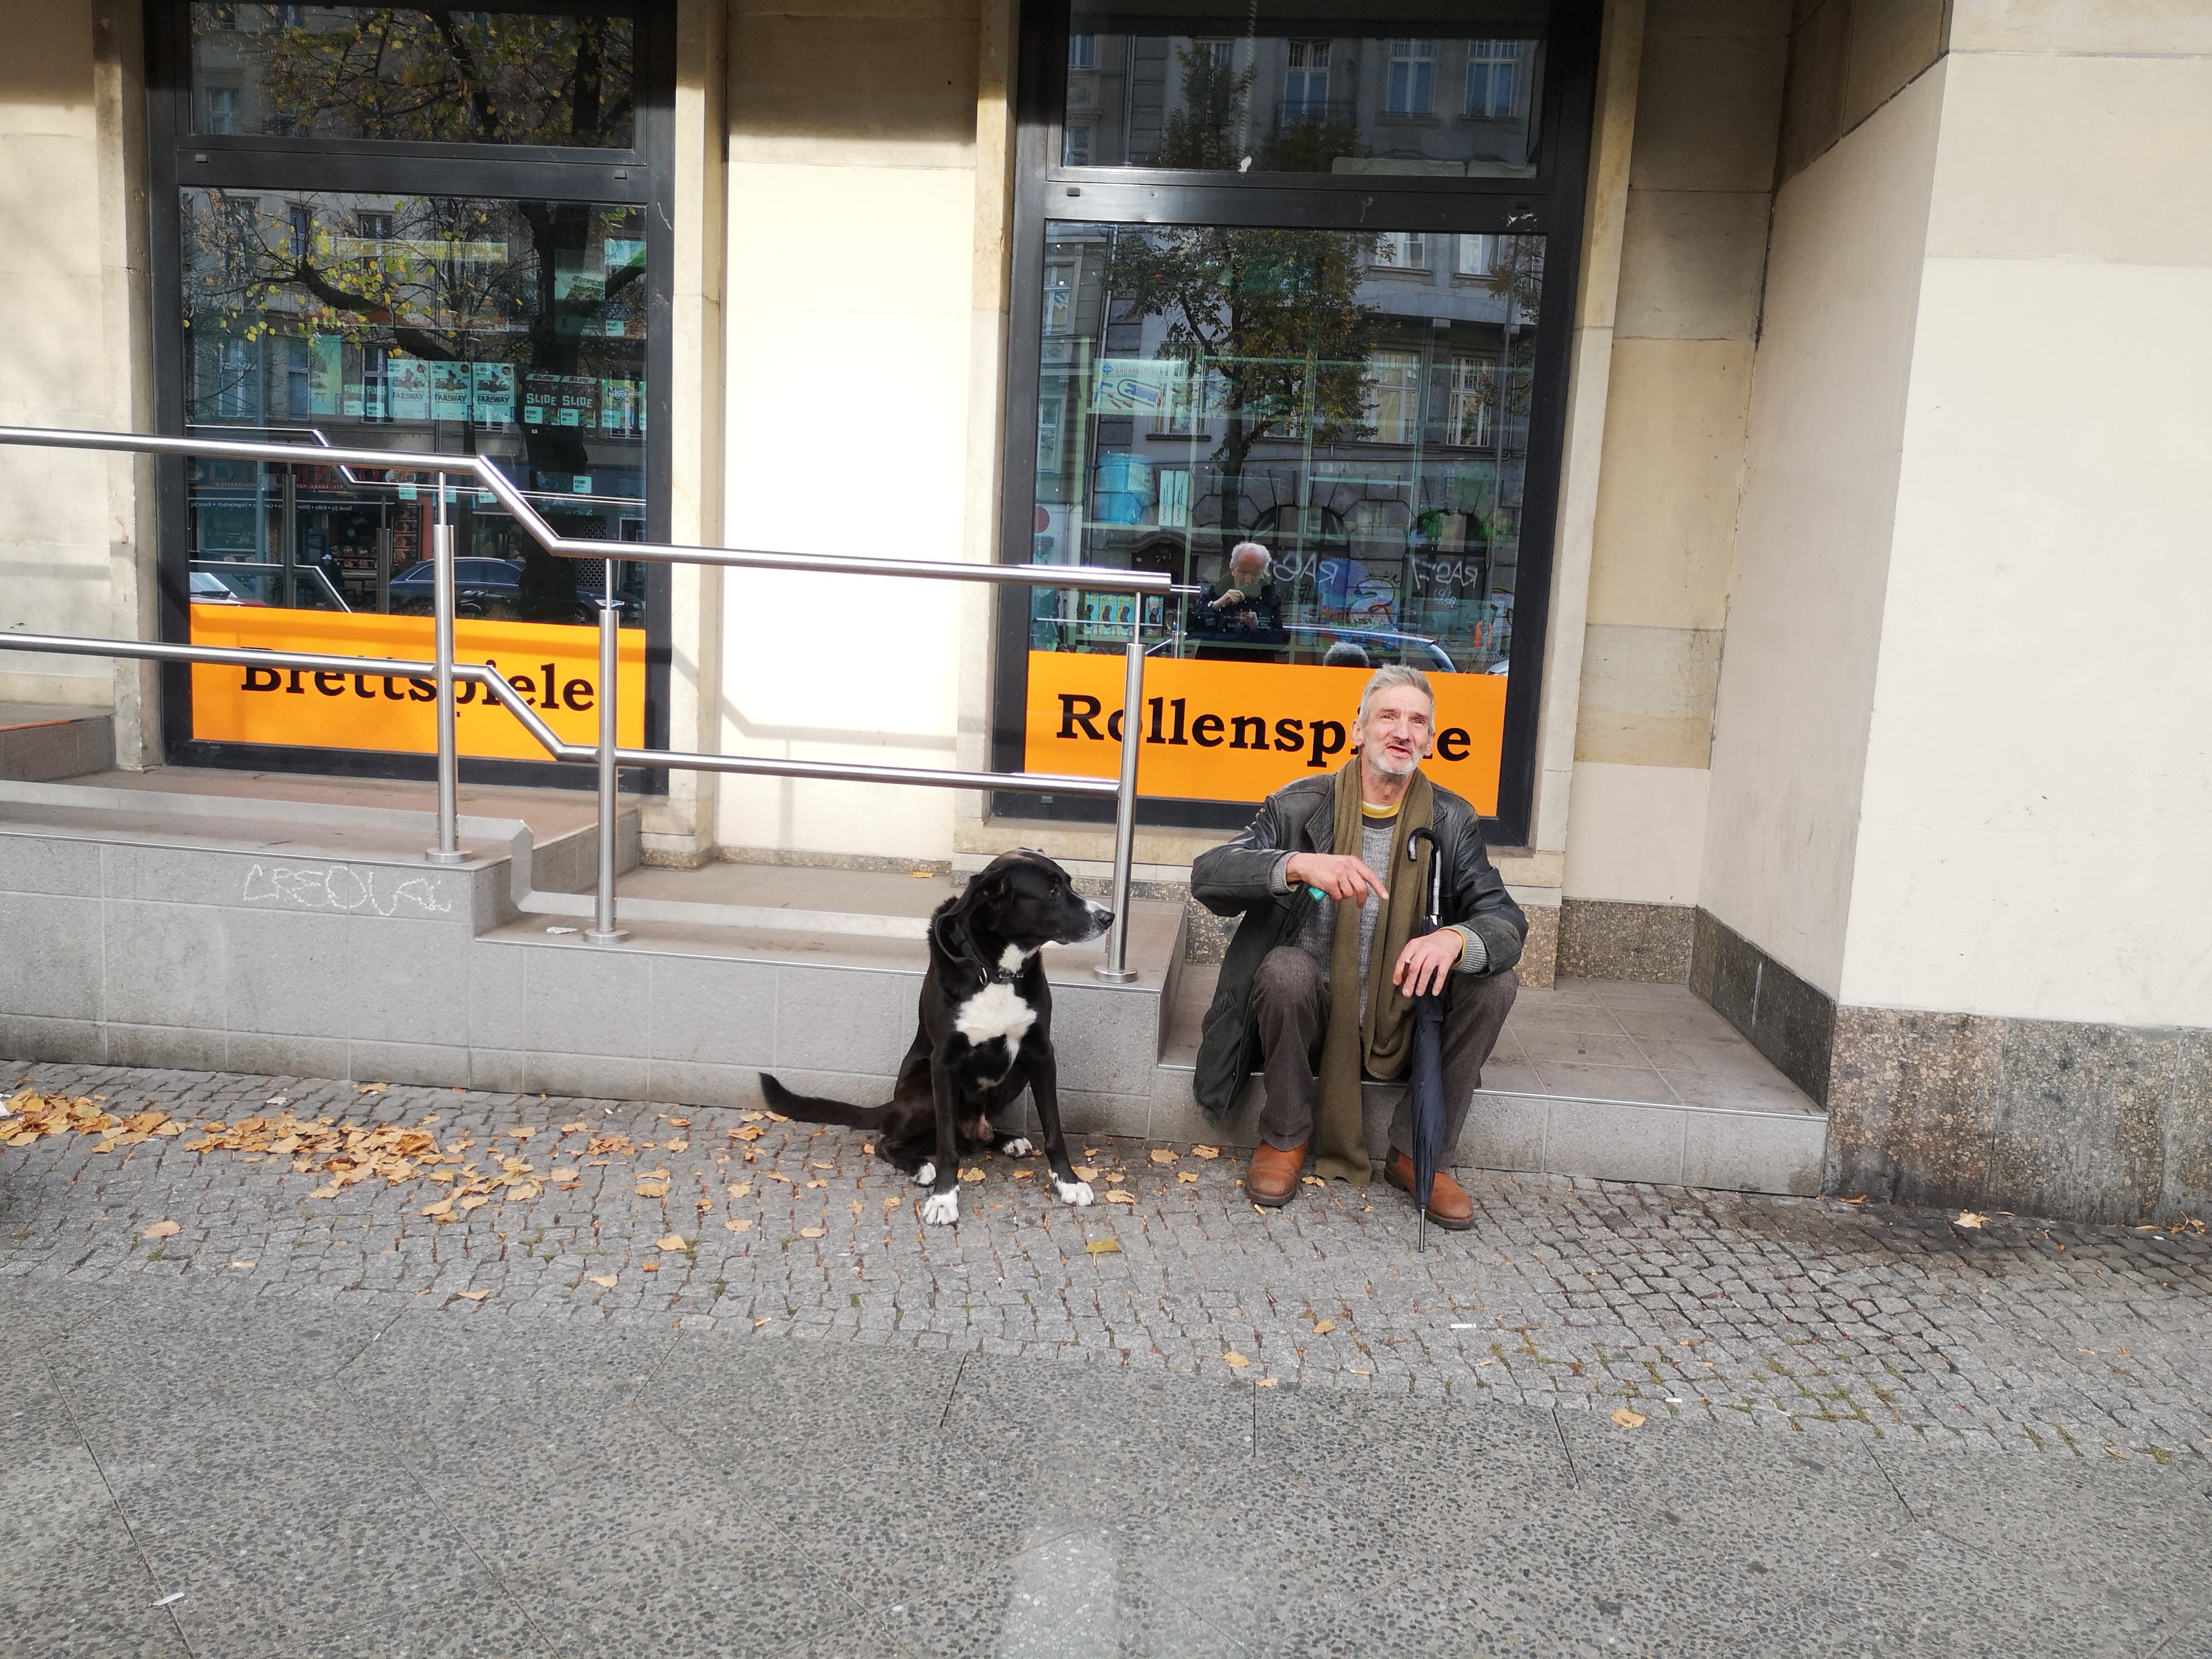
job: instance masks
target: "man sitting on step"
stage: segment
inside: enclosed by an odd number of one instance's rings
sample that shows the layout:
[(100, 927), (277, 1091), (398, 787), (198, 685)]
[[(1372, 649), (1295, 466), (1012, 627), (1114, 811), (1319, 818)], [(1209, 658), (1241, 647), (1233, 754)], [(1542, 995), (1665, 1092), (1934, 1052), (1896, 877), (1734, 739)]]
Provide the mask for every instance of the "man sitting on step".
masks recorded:
[[(1310, 1140), (1315, 1143), (1316, 1174), (1367, 1184), (1371, 1173), (1361, 1112), (1361, 1079), (1395, 1079), (1405, 1073), (1412, 1047), (1413, 996), (1450, 984), (1443, 1039), (1446, 1155), (1456, 1144), (1475, 1089), (1516, 995), (1526, 920), (1489, 860), (1473, 807), (1419, 772), (1434, 744), (1434, 696), (1425, 674), (1389, 665), (1369, 678), (1359, 704), (1349, 761), (1334, 775), (1299, 779), (1271, 795), (1244, 833), (1194, 860), (1192, 894), (1217, 915), (1242, 915), (1202, 1029), (1194, 1089), (1211, 1121), (1225, 1115), (1257, 1058), (1263, 1067), (1266, 1098), (1246, 1189), (1256, 1204), (1279, 1207), (1296, 1194)], [(1427, 885), (1406, 855), (1409, 836), (1430, 828), (1442, 863), (1442, 928), (1422, 938), (1411, 935), (1425, 911)], [(1440, 1169), (1425, 1201), (1431, 1221), (1456, 1230), (1473, 1225), (1473, 1204), (1459, 1184)], [(1386, 1179), (1412, 1192), (1411, 1110), (1401, 1102), (1391, 1127)]]

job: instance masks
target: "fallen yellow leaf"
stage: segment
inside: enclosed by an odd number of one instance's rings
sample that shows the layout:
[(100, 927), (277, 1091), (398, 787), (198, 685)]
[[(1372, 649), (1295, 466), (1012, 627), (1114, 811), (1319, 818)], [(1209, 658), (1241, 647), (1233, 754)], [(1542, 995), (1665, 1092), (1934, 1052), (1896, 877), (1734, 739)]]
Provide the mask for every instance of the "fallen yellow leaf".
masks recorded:
[(731, 1137), (744, 1141), (756, 1141), (763, 1137), (766, 1132), (757, 1124), (749, 1124), (738, 1129), (730, 1132)]
[(903, 1201), (902, 1198), (896, 1196), (884, 1200), (884, 1207), (887, 1210), (895, 1210), (900, 1208)]
[(1178, 1156), (1171, 1151), (1164, 1149), (1153, 1149), (1149, 1155), (1151, 1161), (1158, 1164), (1171, 1164), (1178, 1161)]
[(1086, 1182), (1097, 1180), (1100, 1172), (1094, 1167), (1085, 1165), (1077, 1165), (1073, 1167), (1073, 1172), (1078, 1179)]
[(783, 1182), (787, 1184), (796, 1185), (793, 1177), (776, 1171), (764, 1171), (765, 1178)]
[(1177, 1180), (1182, 1182), (1188, 1182), (1195, 1183), (1199, 1179), (1198, 1175), (1194, 1172), (1178, 1171), (1177, 1176)]
[(1109, 1189), (1104, 1195), (1106, 1203), (1133, 1205), (1138, 1202), (1133, 1194), (1121, 1189)]
[(744, 1182), (730, 1184), (726, 1188), (728, 1196), (734, 1200), (745, 1198), (750, 1195), (752, 1190), (752, 1183), (748, 1181)]
[(1326, 1185), (1326, 1181), (1322, 1178), (1311, 1176), (1302, 1176), (1300, 1179), (1303, 1184), (1308, 1184), (1318, 1187), (1322, 1187)]
[(367, 1094), (379, 1094), (387, 1091), (389, 1085), (384, 1083), (372, 1083), (356, 1085), (357, 1092)]
[(670, 1182), (665, 1180), (638, 1180), (635, 1185), (635, 1194), (641, 1197), (657, 1198), (665, 1196), (669, 1190)]
[(310, 1192), (310, 1197), (325, 1200), (334, 1199), (339, 1196), (342, 1189), (337, 1185), (327, 1185)]
[(1247, 1357), (1234, 1352), (1227, 1352), (1223, 1356), (1224, 1364), (1233, 1369), (1242, 1369), (1249, 1366), (1251, 1363)]
[(590, 1281), (604, 1288), (611, 1289), (617, 1285), (617, 1274), (606, 1274), (608, 1275), (592, 1276)]
[(818, 1238), (825, 1235), (826, 1229), (820, 1227), (807, 1227), (800, 1229), (799, 1237), (805, 1238)]
[(1191, 1149), (1194, 1155), (1204, 1159), (1212, 1160), (1220, 1157), (1220, 1149), (1215, 1146), (1195, 1145)]
[(454, 1199), (450, 1196), (422, 1209), (419, 1214), (434, 1218), (450, 1218), (453, 1212)]
[(1117, 1170), (1106, 1174), (1105, 1182), (1109, 1184), (1115, 1184), (1122, 1182), (1126, 1178), (1124, 1173)]
[(148, 1227), (140, 1234), (143, 1238), (162, 1239), (175, 1236), (181, 1231), (180, 1224), (173, 1220), (163, 1220)]
[[(806, 1183), (807, 1188), (811, 1189), (818, 1188), (826, 1188), (827, 1182), (820, 1179), (811, 1179)], [(977, 1176), (980, 1180), (980, 1171)]]
[(233, 1261), (228, 1264), (231, 1267), (240, 1269), (249, 1269), (258, 1265), (256, 1261), (250, 1260)]
[(1955, 1224), (1966, 1228), (1978, 1230), (1983, 1228), (1987, 1218), (1985, 1215), (1970, 1211), (1963, 1211), (1955, 1218)]
[(688, 1139), (676, 1139), (663, 1143), (665, 1149), (679, 1152), (688, 1151), (689, 1144)]
[(1279, 1378), (1273, 1376), (1268, 1376), (1259, 1380), (1255, 1385), (1260, 1388), (1273, 1388), (1279, 1385)]
[(464, 1197), (459, 1200), (459, 1207), (464, 1210), (472, 1210), (483, 1206), (491, 1201), (487, 1195), (478, 1194)]
[(751, 1218), (729, 1218), (723, 1224), (726, 1231), (739, 1232), (750, 1230), (754, 1224)]
[(1632, 1430), (1643, 1426), (1648, 1419), (1645, 1416), (1623, 1407), (1616, 1409), (1609, 1414), (1609, 1419), (1621, 1428)]
[(665, 1119), (672, 1127), (687, 1127), (690, 1126), (692, 1121), (688, 1118), (675, 1117), (672, 1116)]
[(580, 1177), (579, 1170), (568, 1167), (556, 1167), (548, 1172), (548, 1180), (556, 1184), (563, 1184), (578, 1181)]
[(679, 1236), (671, 1232), (658, 1240), (656, 1248), (664, 1251), (683, 1250), (687, 1248), (686, 1241)]
[(456, 1292), (460, 1298), (477, 1302), (488, 1299), (492, 1293), (489, 1290), (477, 1290)]
[(1121, 1246), (1117, 1241), (1109, 1238), (1091, 1240), (1085, 1246), (1087, 1253), (1096, 1255), (1122, 1253)]
[(1318, 1320), (1313, 1328), (1315, 1335), (1325, 1335), (1333, 1332), (1335, 1328), (1334, 1322), (1327, 1319)]
[(958, 1177), (963, 1182), (980, 1182), (985, 1179), (985, 1171), (979, 1167), (958, 1170)]
[(1012, 1171), (1012, 1178), (1017, 1180), (1029, 1179), (1033, 1177), (1035, 1171), (1026, 1169)]
[(641, 1264), (641, 1270), (647, 1273), (653, 1273), (659, 1271), (659, 1264), (656, 1260)]
[(560, 1126), (558, 1133), (562, 1135), (588, 1133), (590, 1127), (588, 1121), (580, 1121)]

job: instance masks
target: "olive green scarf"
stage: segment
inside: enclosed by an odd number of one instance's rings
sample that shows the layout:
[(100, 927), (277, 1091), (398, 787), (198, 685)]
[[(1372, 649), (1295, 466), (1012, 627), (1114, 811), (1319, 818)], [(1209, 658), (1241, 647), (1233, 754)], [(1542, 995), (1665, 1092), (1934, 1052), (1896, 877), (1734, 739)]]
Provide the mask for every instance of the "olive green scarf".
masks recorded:
[[(1399, 811), (1383, 885), (1389, 892), (1372, 942), (1364, 1009), (1360, 1006), (1358, 899), (1337, 900), (1329, 980), (1330, 1010), (1322, 1060), (1315, 1170), (1321, 1177), (1341, 1177), (1364, 1188), (1372, 1176), (1361, 1109), (1361, 1071), (1380, 1079), (1394, 1079), (1403, 1070), (1411, 1049), (1414, 1003), (1391, 981), (1395, 963), (1422, 916), (1428, 860), (1434, 856), (1433, 841), (1425, 842), (1417, 863), (1404, 857), (1408, 837), (1417, 830), (1432, 827), (1433, 791), (1428, 778), (1417, 772)], [(1355, 754), (1336, 774), (1332, 851), (1358, 857), (1363, 842), (1359, 757)]]

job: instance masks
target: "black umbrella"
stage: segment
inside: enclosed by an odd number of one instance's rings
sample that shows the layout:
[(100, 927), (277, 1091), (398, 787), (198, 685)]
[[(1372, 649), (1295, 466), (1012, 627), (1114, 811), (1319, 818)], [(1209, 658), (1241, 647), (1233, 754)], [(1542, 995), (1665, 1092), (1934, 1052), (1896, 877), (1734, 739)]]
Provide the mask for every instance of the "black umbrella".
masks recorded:
[[(1413, 1141), (1413, 1195), (1420, 1213), (1419, 1247), (1425, 1250), (1428, 1200), (1441, 1158), (1447, 1116), (1442, 1057), (1442, 1039), (1449, 984), (1449, 975), (1443, 987), (1416, 998), (1408, 1088)], [(1419, 842), (1426, 837), (1430, 845), (1428, 910), (1413, 936), (1420, 937), (1438, 930), (1440, 923), (1441, 861), (1435, 836), (1428, 828), (1415, 829), (1407, 840), (1409, 861), (1419, 862)]]

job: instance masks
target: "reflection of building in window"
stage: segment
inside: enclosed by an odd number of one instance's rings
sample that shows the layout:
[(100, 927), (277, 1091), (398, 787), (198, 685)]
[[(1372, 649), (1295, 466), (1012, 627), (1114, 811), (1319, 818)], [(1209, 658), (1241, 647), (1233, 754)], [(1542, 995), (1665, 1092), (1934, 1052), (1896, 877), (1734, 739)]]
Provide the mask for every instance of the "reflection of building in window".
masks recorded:
[(1410, 349), (1376, 349), (1370, 357), (1370, 422), (1375, 429), (1375, 441), (1388, 443), (1412, 443), (1419, 433), (1420, 409), (1420, 357)]
[(1073, 319), (1073, 307), (1075, 288), (1075, 268), (1073, 264), (1054, 264), (1046, 267), (1044, 294), (1044, 332), (1048, 335), (1063, 335), (1069, 331)]
[(1092, 33), (1076, 33), (1070, 35), (1068, 68), (1076, 70), (1090, 70), (1095, 67), (1097, 36)]
[(288, 208), (290, 254), (295, 261), (305, 261), (312, 252), (313, 240), (313, 218), (312, 207), (307, 204), (293, 203)]
[(1428, 268), (1427, 240), (1422, 233), (1383, 233), (1379, 238), (1374, 261), (1379, 266), (1409, 270), (1423, 270)]
[(236, 134), (239, 131), (239, 90), (234, 88), (210, 87), (206, 89), (202, 131), (210, 134), (222, 135)]
[(1391, 114), (1422, 114), (1431, 111), (1435, 63), (1434, 41), (1426, 40), (1392, 40), (1386, 88), (1385, 111)]
[(1470, 42), (1467, 78), (1466, 114), (1471, 118), (1508, 118), (1513, 113), (1520, 44), (1512, 40), (1480, 40)]
[(1235, 42), (1227, 39), (1197, 39), (1193, 41), (1193, 53), (1203, 56), (1214, 70), (1225, 70), (1231, 67)]
[(1329, 86), (1330, 40), (1291, 40), (1287, 44), (1287, 62), (1282, 103), (1283, 119), (1286, 124), (1326, 119)]
[(1066, 403), (1064, 392), (1040, 398), (1036, 468), (1041, 476), (1055, 474), (1060, 470), (1062, 433)]
[(1496, 268), (1497, 237), (1486, 234), (1462, 234), (1457, 237), (1455, 274), (1464, 276), (1488, 276)]
[(1072, 167), (1091, 166), (1093, 159), (1093, 129), (1089, 123), (1072, 124), (1066, 130), (1064, 164)]
[(1449, 441), (1460, 446), (1482, 446), (1492, 440), (1491, 410), (1494, 398), (1496, 365), (1469, 358), (1456, 358), (1451, 363), (1448, 415)]
[(1161, 435), (1206, 437), (1209, 416), (1220, 409), (1224, 397), (1219, 372), (1208, 368), (1194, 381), (1187, 368), (1178, 365), (1170, 371), (1174, 376), (1155, 415), (1154, 432)]
[(391, 240), (393, 236), (393, 216), (389, 212), (357, 212), (355, 217), (355, 234), (358, 239), (371, 240)]

